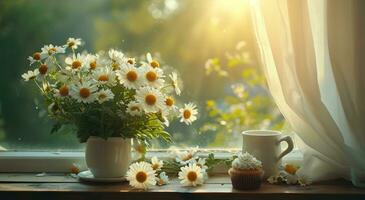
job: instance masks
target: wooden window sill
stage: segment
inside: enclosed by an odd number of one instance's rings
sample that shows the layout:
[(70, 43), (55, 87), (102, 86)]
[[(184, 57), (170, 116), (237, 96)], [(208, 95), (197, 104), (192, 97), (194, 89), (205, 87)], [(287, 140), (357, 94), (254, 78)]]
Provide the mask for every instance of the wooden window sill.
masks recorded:
[(109, 184), (101, 183), (90, 183), (80, 182), (76, 179), (62, 174), (48, 174), (38, 177), (34, 174), (0, 173), (0, 199), (65, 199), (69, 200), (74, 199), (135, 199), (133, 200), (142, 199), (146, 200), (157, 199), (161, 200), (168, 199), (197, 199), (201, 200), (208, 199), (248, 199), (252, 200), (257, 199), (318, 199), (345, 199), (349, 200), (360, 199), (365, 199), (365, 189), (357, 188), (353, 187), (349, 182), (339, 180), (318, 184), (311, 185), (307, 187), (282, 185), (272, 185), (267, 183), (263, 183), (260, 189), (251, 191), (240, 191), (232, 189), (231, 183), (229, 177), (225, 175), (218, 175), (211, 177), (204, 185), (197, 187), (184, 187), (175, 179), (171, 180), (170, 184), (159, 187), (157, 186), (148, 191), (144, 191), (133, 189), (126, 183)]

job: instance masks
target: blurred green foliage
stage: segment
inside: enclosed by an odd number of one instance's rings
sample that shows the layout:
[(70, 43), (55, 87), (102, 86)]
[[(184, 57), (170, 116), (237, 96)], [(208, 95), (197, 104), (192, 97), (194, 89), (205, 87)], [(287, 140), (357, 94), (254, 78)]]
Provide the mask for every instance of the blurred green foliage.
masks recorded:
[(204, 126), (201, 127), (201, 132), (205, 134), (215, 134), (215, 140), (208, 145), (213, 147), (228, 146), (236, 146), (240, 145), (240, 133), (245, 130), (252, 129), (266, 129), (281, 130), (284, 126), (284, 119), (278, 110), (271, 97), (266, 86), (266, 80), (263, 74), (251, 58), (249, 52), (245, 49), (246, 43), (243, 41), (237, 44), (237, 49), (234, 54), (227, 54), (227, 58), (223, 61), (217, 58), (209, 59), (206, 63), (205, 67), (207, 76), (218, 76), (224, 78), (227, 88), (227, 95), (220, 98), (207, 100), (206, 104), (206, 108), (208, 112), (209, 119)]
[[(233, 73), (242, 70), (240, 60), (228, 58), (229, 64), (222, 67), (230, 76), (206, 75), (204, 64), (208, 58), (215, 57), (216, 63), (226, 59), (226, 53), (234, 50), (237, 43), (243, 40), (247, 42), (245, 50), (252, 53), (254, 49), (253, 34), (246, 0), (232, 0), (228, 1), (216, 0), (154, 0), (150, 1), (116, 0), (67, 0), (59, 1), (37, 0), (13, 0), (11, 1), (0, 1), (0, 105), (1, 109), (0, 114), (0, 145), (9, 149), (76, 149), (81, 148), (75, 135), (68, 129), (60, 130), (64, 134), (50, 135), (51, 124), (44, 110), (39, 109), (42, 103), (34, 88), (21, 82), (20, 74), (29, 68), (26, 58), (43, 45), (51, 43), (58, 44), (64, 43), (68, 37), (79, 37), (85, 40), (86, 49), (94, 52), (111, 48), (117, 48), (135, 55), (140, 55), (145, 52), (157, 53), (167, 63), (179, 71), (184, 83), (184, 101), (194, 99), (199, 107), (199, 120), (190, 127), (172, 122), (167, 130), (172, 134), (176, 146), (226, 147), (232, 140), (234, 148), (242, 145), (233, 132), (237, 133), (250, 126), (258, 127), (261, 119), (275, 121), (276, 117), (268, 117), (272, 112), (267, 109), (275, 107), (263, 87), (262, 73), (258, 71), (255, 57), (251, 57), (253, 65), (243, 73)], [(249, 78), (251, 83), (259, 86), (251, 86), (244, 83), (244, 97), (233, 96), (230, 86), (236, 82), (241, 84), (245, 77)], [(251, 108), (241, 113), (239, 109), (229, 112), (226, 108), (241, 104), (236, 102), (251, 103)], [(212, 99), (215, 106), (206, 110), (206, 103)], [(155, 142), (155, 148), (167, 147), (167, 144)], [(224, 130), (219, 123), (224, 122), (232, 126)], [(266, 97), (256, 97), (256, 92), (266, 93)], [(208, 125), (217, 127), (215, 131), (211, 129), (207, 129)]]

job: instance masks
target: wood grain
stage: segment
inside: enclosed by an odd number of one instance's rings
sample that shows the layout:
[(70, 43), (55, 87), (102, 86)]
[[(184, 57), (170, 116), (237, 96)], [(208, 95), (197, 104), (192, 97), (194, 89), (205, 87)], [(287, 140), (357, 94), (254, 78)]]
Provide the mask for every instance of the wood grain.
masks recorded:
[(49, 175), (34, 178), (34, 174), (23, 174), (24, 178), (21, 182), (22, 175), (8, 174), (8, 177), (16, 177), (13, 181), (5, 182), (5, 174), (0, 174), (0, 199), (60, 199), (89, 199), (141, 199), (145, 200), (156, 199), (162, 200), (169, 199), (197, 199), (201, 200), (210, 199), (227, 199), (231, 200), (236, 199), (271, 199), (344, 199), (348, 200), (361, 199), (365, 199), (365, 189), (355, 188), (351, 183), (341, 180), (312, 185), (307, 187), (280, 185), (272, 185), (265, 182), (259, 190), (247, 191), (239, 191), (232, 189), (229, 176), (219, 176), (211, 177), (204, 185), (197, 187), (185, 187), (181, 186), (177, 179), (173, 179), (170, 184), (159, 187), (157, 186), (148, 191), (137, 190), (130, 187), (127, 183), (105, 184), (100, 184), (80, 182), (70, 177), (65, 177), (65, 175)]

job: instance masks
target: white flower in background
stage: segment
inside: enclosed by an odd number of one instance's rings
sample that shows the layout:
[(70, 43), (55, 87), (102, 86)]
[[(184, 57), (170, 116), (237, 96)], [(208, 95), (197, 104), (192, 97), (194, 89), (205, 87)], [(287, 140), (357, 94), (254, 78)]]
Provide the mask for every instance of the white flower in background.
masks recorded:
[(174, 72), (170, 74), (169, 77), (171, 80), (171, 85), (172, 85), (174, 89), (176, 94), (179, 96), (180, 96), (181, 92), (179, 85), (177, 74)]
[(121, 69), (122, 64), (124, 64), (124, 54), (122, 52), (112, 49), (108, 52), (109, 57), (112, 61), (111, 65), (113, 70), (117, 70)]
[(304, 175), (306, 174), (300, 172), (300, 170), (298, 170), (297, 175), (296, 173), (298, 179), (298, 183), (302, 186), (307, 186), (311, 184), (312, 184), (312, 180), (308, 175)]
[(46, 45), (42, 48), (41, 49), (42, 52), (40, 53), (42, 54), (46, 57), (56, 55), (54, 54), (65, 53), (65, 49), (64, 47), (56, 46), (55, 46), (51, 44), (50, 45)]
[(45, 56), (39, 52), (35, 52), (33, 55), (28, 57), (29, 62), (30, 60), (30, 65), (34, 64), (36, 62), (40, 62)]
[(176, 162), (181, 163), (179, 164), (185, 165), (187, 164), (196, 162), (196, 160), (198, 157), (196, 155), (198, 147), (194, 148), (192, 148), (187, 151), (176, 151), (174, 152), (176, 159), (175, 157)]
[(70, 90), (69, 86), (65, 84), (65, 85), (60, 86), (58, 89), (55, 89), (55, 93), (54, 95), (55, 97), (64, 98), (69, 96)]
[(39, 70), (37, 69), (36, 69), (32, 71), (30, 70), (27, 72), (21, 75), (22, 78), (26, 81), (32, 80), (36, 78), (39, 74)]
[(141, 105), (143, 109), (146, 113), (154, 113), (159, 112), (164, 105), (163, 99), (164, 101), (164, 99), (160, 91), (154, 88), (148, 87), (142, 87), (141, 89), (137, 90), (136, 94), (136, 98), (139, 103), (141, 103)]
[(158, 159), (155, 155), (154, 157), (151, 158), (151, 163), (153, 170), (157, 171), (161, 170), (161, 169), (163, 166), (163, 161)]
[(146, 162), (138, 162), (131, 165), (130, 165), (129, 169), (126, 175), (126, 179), (128, 180), (130, 185), (133, 187), (146, 190), (152, 186), (156, 185), (156, 181), (155, 172), (152, 168), (150, 164)]
[(66, 47), (72, 48), (73, 49), (77, 49), (78, 47), (79, 46), (80, 46), (82, 41), (81, 40), (80, 38), (74, 39), (76, 38), (68, 38), (66, 45)]
[(75, 76), (72, 72), (72, 71), (66, 69), (62, 69), (62, 70), (57, 71), (56, 75), (56, 79), (58, 82), (65, 83), (69, 84), (74, 83), (79, 81), (79, 77)]
[(120, 51), (114, 49), (110, 49), (108, 52), (109, 58), (114, 62), (116, 62), (123, 61), (124, 57), (124, 54)]
[(70, 95), (79, 102), (90, 103), (96, 100), (95, 95), (96, 90), (97, 92), (97, 86), (89, 81), (84, 81), (82, 84), (78, 83), (76, 84), (71, 87)]
[(208, 166), (206, 164), (206, 159), (204, 158), (200, 158), (196, 161), (196, 165), (198, 166), (203, 170), (207, 170), (208, 168)]
[(159, 68), (143, 67), (141, 69), (143, 77), (145, 81), (144, 81), (146, 85), (157, 88), (161, 88), (163, 86), (164, 82), (163, 77), (164, 77), (163, 72), (164, 71)]
[(142, 85), (143, 81), (140, 75), (139, 69), (136, 68), (132, 66), (127, 66), (125, 67), (124, 67), (116, 73), (119, 80), (120, 84), (124, 85), (126, 88), (131, 89), (137, 89)]
[(136, 59), (134, 58), (128, 57), (130, 58), (126, 58), (126, 62), (127, 66), (135, 66), (136, 62)]
[(98, 84), (103, 85), (108, 85), (112, 86), (116, 84), (116, 76), (114, 71), (113, 71), (108, 67), (101, 67), (94, 71), (93, 72), (93, 76), (95, 80), (96, 80)]
[(97, 53), (96, 55), (88, 54), (85, 59), (85, 66), (90, 70), (95, 70), (99, 65), (98, 61), (99, 57), (99, 56)]
[(127, 110), (126, 112), (132, 116), (141, 116), (143, 112), (142, 111), (143, 108), (142, 108), (140, 103), (134, 102), (130, 102), (128, 105)]
[(66, 65), (67, 65), (66, 69), (68, 70), (72, 70), (77, 71), (81, 69), (85, 64), (85, 56), (78, 53), (76, 56), (71, 57), (67, 57), (65, 60)]
[(113, 99), (114, 97), (114, 96), (113, 92), (109, 89), (102, 89), (96, 93), (96, 97), (98, 101), (100, 104)]
[(178, 177), (181, 181), (179, 182), (185, 186), (195, 186), (202, 185), (204, 181), (204, 178), (202, 173), (202, 169), (195, 164), (191, 164), (191, 163), (187, 166), (181, 167), (180, 170), (182, 170), (178, 173)]
[(167, 97), (166, 97), (164, 101), (166, 109), (163, 111), (167, 111), (167, 113), (170, 111), (174, 111), (178, 108), (175, 106), (175, 101), (173, 97), (169, 96)]
[(147, 59), (147, 63), (149, 67), (155, 68), (159, 68), (160, 66), (160, 64), (157, 60), (153, 59), (150, 53), (147, 53), (146, 57)]
[(161, 172), (157, 178), (156, 177), (157, 181), (157, 185), (161, 186), (164, 185), (168, 184), (169, 182), (169, 178), (166, 174), (165, 172)]
[(178, 111), (180, 112), (179, 117), (181, 118), (180, 122), (183, 122), (188, 125), (193, 124), (191, 123), (197, 119), (196, 114), (197, 116), (198, 112), (196, 108), (196, 105), (192, 103), (189, 103), (184, 105), (184, 108), (182, 108)]

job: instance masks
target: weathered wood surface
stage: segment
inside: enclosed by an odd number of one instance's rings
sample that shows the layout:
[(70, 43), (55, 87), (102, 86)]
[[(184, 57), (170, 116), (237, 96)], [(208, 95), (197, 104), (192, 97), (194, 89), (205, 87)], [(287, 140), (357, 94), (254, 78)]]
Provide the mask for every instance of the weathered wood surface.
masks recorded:
[(63, 175), (46, 175), (41, 177), (37, 177), (33, 174), (0, 174), (0, 200), (7, 199), (82, 199), (142, 199), (146, 200), (155, 199), (163, 200), (168, 199), (197, 199), (201, 200), (208, 199), (227, 199), (231, 200), (236, 199), (271, 199), (344, 199), (348, 200), (361, 199), (365, 200), (365, 189), (355, 188), (349, 182), (341, 181), (335, 181), (312, 185), (307, 187), (280, 185), (272, 185), (264, 182), (262, 186), (259, 190), (247, 191), (239, 191), (232, 189), (229, 176), (219, 176), (211, 177), (204, 185), (197, 187), (182, 187), (177, 179), (172, 180), (170, 184), (159, 187), (157, 186), (148, 191), (144, 191), (133, 189), (126, 183), (102, 184), (80, 182), (72, 177)]

